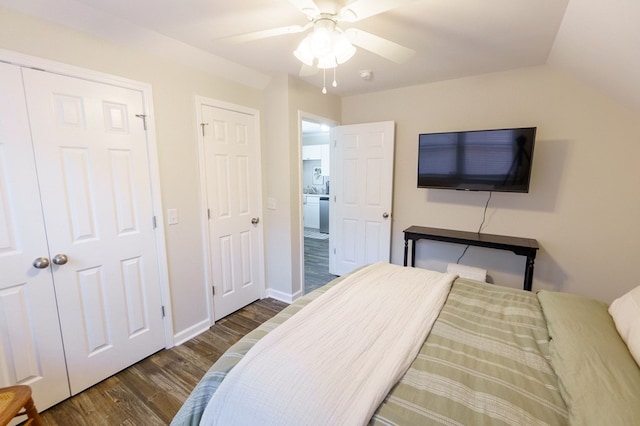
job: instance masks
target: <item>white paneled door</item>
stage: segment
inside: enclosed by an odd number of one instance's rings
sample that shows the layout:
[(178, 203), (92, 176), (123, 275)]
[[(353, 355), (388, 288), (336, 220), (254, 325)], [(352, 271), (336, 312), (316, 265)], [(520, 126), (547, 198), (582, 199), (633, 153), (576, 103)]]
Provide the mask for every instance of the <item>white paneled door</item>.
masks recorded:
[(333, 127), (332, 182), (331, 192), (332, 208), (330, 216), (332, 221), (331, 229), (330, 272), (336, 275), (343, 275), (363, 265), (390, 260), (391, 217), (393, 180), (394, 148), (394, 121), (340, 126)]
[(261, 297), (264, 282), (261, 192), (260, 153), (257, 113), (234, 110), (233, 107), (221, 107), (210, 105), (203, 101), (200, 105), (200, 118), (202, 122), (202, 139), (206, 178), (206, 199), (208, 211), (208, 234), (211, 277), (214, 290), (214, 319), (217, 320), (245, 306)]
[[(1, 116), (2, 138), (0, 142), (0, 260), (2, 268), (0, 295), (0, 337), (3, 351), (0, 366), (3, 384), (23, 383), (32, 385), (37, 405), (41, 409), (79, 392), (165, 347), (161, 294), (153, 217), (147, 141), (143, 120), (135, 114), (144, 114), (143, 93), (139, 91), (31, 69), (2, 65), (11, 80), (2, 78), (2, 108), (10, 110)], [(48, 365), (55, 362), (60, 365), (48, 371)], [(13, 96), (10, 100), (4, 97), (5, 91)]]
[(0, 103), (0, 387), (22, 384), (31, 385), (39, 408), (44, 409), (70, 396), (55, 298), (53, 280), (50, 268), (39, 269), (33, 266), (34, 262), (41, 265), (50, 261), (39, 196), (39, 192), (21, 76), (19, 67), (0, 63), (0, 92), (2, 96)]
[[(142, 93), (138, 91), (25, 68), (23, 74), (28, 109), (32, 127), (32, 136), (49, 247), (71, 390), (73, 395), (164, 347), (164, 334), (158, 264), (156, 253), (146, 136), (142, 119), (135, 116), (144, 112)], [(62, 255), (69, 261), (55, 261)]]

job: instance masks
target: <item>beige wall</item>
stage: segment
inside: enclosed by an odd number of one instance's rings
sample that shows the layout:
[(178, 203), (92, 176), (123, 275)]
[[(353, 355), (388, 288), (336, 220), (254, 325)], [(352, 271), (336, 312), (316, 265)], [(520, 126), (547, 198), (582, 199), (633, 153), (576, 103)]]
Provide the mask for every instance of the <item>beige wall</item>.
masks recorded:
[(271, 295), (280, 299), (291, 297), (293, 277), (293, 257), (291, 239), (291, 226), (292, 218), (290, 212), (291, 194), (290, 169), (291, 165), (290, 150), (290, 120), (288, 94), (288, 77), (283, 75), (273, 79), (266, 90), (265, 112), (263, 116), (265, 133), (265, 139), (269, 140), (269, 146), (263, 150), (263, 171), (265, 178), (263, 182), (265, 198), (270, 199), (275, 203), (275, 208), (265, 208), (265, 243), (266, 283)]
[[(318, 89), (289, 76), (278, 76), (264, 92), (186, 66), (0, 7), (0, 48), (152, 84), (163, 209), (178, 208), (180, 224), (165, 228), (175, 334), (188, 333), (189, 329), (207, 320), (204, 275), (194, 97), (198, 95), (258, 109), (262, 115), (263, 195), (276, 201), (276, 209), (264, 209), (267, 286), (277, 297), (293, 297), (301, 291), (301, 186), (298, 117), (300, 111), (347, 124), (373, 121), (396, 120), (397, 131), (392, 261), (402, 263), (402, 230), (413, 223), (475, 231), (481, 220), (486, 194), (420, 190), (415, 187), (417, 136), (419, 132), (538, 125), (532, 188), (530, 194), (495, 194), (490, 204), (485, 231), (538, 238), (541, 248), (536, 265), (534, 287), (572, 291), (608, 300), (638, 283), (633, 266), (640, 229), (635, 220), (640, 217), (639, 176), (635, 162), (640, 153), (638, 112), (627, 109), (573, 80), (546, 67), (527, 69), (345, 98), (321, 94)], [(508, 253), (471, 248), (462, 262), (487, 267), (495, 281), (516, 287), (520, 286), (524, 260)], [(438, 269), (457, 258), (462, 248), (453, 245), (422, 243), (418, 250), (418, 265)]]
[(175, 335), (187, 331), (193, 326), (208, 321), (205, 292), (203, 243), (201, 221), (197, 148), (195, 113), (195, 96), (199, 95), (262, 110), (263, 95), (260, 91), (221, 79), (210, 73), (203, 72), (120, 45), (115, 44), (0, 7), (0, 48), (152, 84), (163, 208), (178, 208), (180, 224), (165, 227), (169, 275)]
[(163, 209), (178, 208), (180, 224), (165, 227), (174, 334), (182, 338), (200, 329), (208, 320), (205, 292), (204, 261), (198, 167), (197, 128), (195, 121), (195, 95), (202, 96), (257, 109), (262, 113), (263, 195), (276, 201), (276, 210), (264, 209), (265, 255), (268, 294), (287, 300), (301, 293), (301, 189), (298, 114), (303, 111), (336, 121), (340, 118), (340, 98), (333, 95), (322, 95), (319, 89), (286, 75), (273, 78), (269, 86), (263, 91), (222, 79), (213, 74), (84, 33), (0, 7), (0, 48), (143, 82), (152, 85), (155, 127), (158, 149)]
[(341, 111), (340, 98), (331, 94), (323, 95), (319, 89), (297, 79), (287, 76), (282, 76), (273, 79), (266, 91), (264, 123), (267, 142), (266, 171), (266, 199), (270, 198), (276, 202), (276, 209), (265, 208), (267, 223), (266, 235), (267, 283), (270, 295), (286, 300), (291, 300), (302, 293), (302, 220), (302, 194), (301, 145), (299, 131), (299, 114), (303, 112), (338, 122)]
[(294, 277), (298, 278), (293, 284), (294, 291), (301, 295), (303, 288), (303, 259), (304, 244), (303, 239), (302, 192), (302, 144), (300, 132), (300, 114), (305, 113), (324, 118), (337, 122), (341, 119), (341, 99), (330, 93), (323, 95), (318, 87), (312, 86), (298, 79), (291, 78), (289, 87), (290, 91), (290, 116), (296, 116), (295, 125), (290, 128), (292, 147), (291, 152), (294, 156), (290, 178), (293, 186), (291, 211), (293, 219), (291, 224), (292, 228), (292, 239), (293, 253), (299, 253), (294, 259)]
[[(640, 207), (638, 192), (640, 185), (640, 113), (626, 108), (575, 80), (548, 67), (537, 67), (343, 98), (342, 119), (343, 124), (389, 120), (396, 121), (396, 139), (393, 216), (392, 261), (400, 264), (403, 259), (403, 229), (413, 224), (477, 232), (488, 193), (416, 189), (418, 134), (430, 132), (532, 126), (538, 127), (531, 187), (529, 194), (495, 193), (490, 202), (483, 232), (536, 238), (541, 246), (535, 265), (534, 290), (543, 288), (573, 292), (609, 301), (640, 283), (637, 273)], [(471, 247), (460, 263), (487, 268), (494, 282), (521, 288), (525, 259), (507, 252)], [(444, 271), (447, 263), (456, 261), (465, 247), (451, 244), (422, 242), (418, 244), (417, 265)]]

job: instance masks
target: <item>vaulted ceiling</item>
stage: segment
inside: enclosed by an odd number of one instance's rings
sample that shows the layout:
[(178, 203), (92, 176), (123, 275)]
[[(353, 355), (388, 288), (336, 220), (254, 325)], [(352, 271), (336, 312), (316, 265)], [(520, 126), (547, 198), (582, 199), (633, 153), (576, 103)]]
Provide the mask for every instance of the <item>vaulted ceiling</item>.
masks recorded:
[[(346, 5), (384, 8), (394, 5), (390, 10), (350, 23), (340, 24), (343, 29), (357, 28), (415, 50), (415, 54), (401, 65), (359, 47), (354, 57), (336, 68), (338, 87), (330, 87), (334, 71), (328, 70), (326, 78), (328, 90), (340, 96), (394, 88), (532, 66), (548, 64), (573, 75), (631, 107), (640, 110), (640, 2), (635, 0), (451, 0), (316, 0), (321, 11), (335, 13)], [(0, 4), (69, 26), (165, 55), (176, 55), (228, 77), (256, 87), (264, 87), (270, 76), (284, 73), (296, 76), (320, 88), (323, 84), (323, 72), (299, 77), (301, 64), (292, 53), (307, 32), (287, 34), (234, 44), (220, 42), (223, 37), (295, 25), (303, 26), (310, 21), (298, 8), (310, 0), (108, 0), (0, 0)], [(365, 70), (370, 71), (373, 78), (363, 79), (360, 73)]]

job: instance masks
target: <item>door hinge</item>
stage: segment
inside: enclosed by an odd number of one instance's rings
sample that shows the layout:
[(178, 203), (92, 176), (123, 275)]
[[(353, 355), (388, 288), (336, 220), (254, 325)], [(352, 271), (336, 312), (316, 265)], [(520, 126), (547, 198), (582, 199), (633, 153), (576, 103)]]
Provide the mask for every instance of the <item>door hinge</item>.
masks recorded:
[(207, 123), (203, 123), (205, 122), (201, 123), (200, 124), (200, 125), (202, 129), (202, 135), (204, 138), (205, 134), (205, 126), (209, 124)]
[(157, 222), (155, 214), (153, 217), (152, 215), (152, 225), (153, 229), (156, 229), (157, 227)]
[(163, 306), (161, 306), (161, 317), (164, 318), (165, 316), (165, 307)]
[(214, 297), (215, 295), (215, 288), (216, 287), (212, 286), (212, 293)]
[(138, 114), (134, 115), (138, 118), (141, 118), (143, 121), (143, 127), (146, 132), (147, 128), (146, 119), (147, 115), (145, 114)]
[(207, 214), (209, 221), (211, 218), (211, 216), (210, 209), (207, 209)]

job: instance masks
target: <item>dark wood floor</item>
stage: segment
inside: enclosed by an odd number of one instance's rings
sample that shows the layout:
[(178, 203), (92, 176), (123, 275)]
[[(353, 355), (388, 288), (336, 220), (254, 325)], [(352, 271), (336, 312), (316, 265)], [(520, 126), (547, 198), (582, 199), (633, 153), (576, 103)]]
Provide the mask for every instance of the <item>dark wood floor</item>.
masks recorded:
[(73, 397), (41, 413), (44, 425), (76, 426), (127, 425), (165, 425), (169, 423), (189, 394), (206, 371), (220, 355), (247, 333), (282, 310), (287, 304), (271, 299), (262, 299), (222, 319), (207, 331), (179, 346), (159, 352)]
[(304, 237), (304, 257), (305, 279), (305, 294), (311, 292), (337, 277), (329, 273), (329, 239), (324, 240)]
[[(128, 425), (164, 425), (168, 424), (199, 380), (220, 355), (243, 336), (276, 314), (287, 305), (274, 299), (266, 299), (256, 302), (218, 321), (211, 329), (181, 345), (167, 350), (163, 350), (149, 357), (77, 395), (62, 402), (40, 414), (45, 425), (75, 426)], [(305, 294), (323, 285), (335, 277), (329, 273), (328, 240), (305, 238)]]

